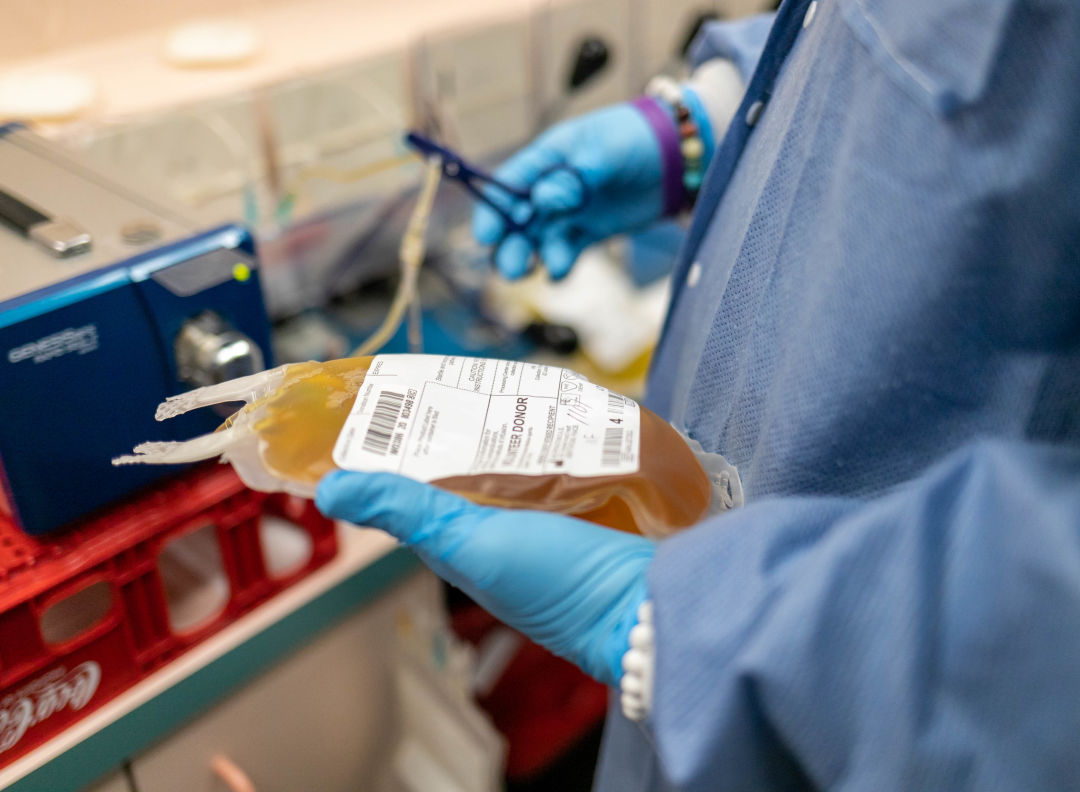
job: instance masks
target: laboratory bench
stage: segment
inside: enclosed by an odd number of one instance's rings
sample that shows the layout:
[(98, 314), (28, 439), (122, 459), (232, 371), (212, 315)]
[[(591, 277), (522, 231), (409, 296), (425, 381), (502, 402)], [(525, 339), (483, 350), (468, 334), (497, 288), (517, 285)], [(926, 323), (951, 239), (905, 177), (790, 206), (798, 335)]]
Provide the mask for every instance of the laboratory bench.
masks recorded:
[[(9, 792), (58, 792), (88, 788), (105, 792), (134, 789), (151, 790), (211, 788), (210, 761), (243, 762), (256, 756), (266, 777), (274, 763), (266, 753), (306, 751), (312, 759), (336, 760), (336, 752), (349, 757), (340, 767), (323, 768), (332, 774), (352, 773), (378, 742), (382, 680), (365, 667), (402, 617), (386, 604), (404, 598), (437, 603), (442, 594), (434, 577), (421, 570), (414, 556), (381, 532), (338, 525), (340, 550), (333, 560), (166, 665), (46, 743), (0, 770), (0, 788)], [(314, 740), (333, 745), (326, 737), (333, 730), (351, 730), (356, 734), (338, 733), (340, 746), (329, 751), (308, 743)], [(367, 708), (349, 706), (351, 696), (369, 697)], [(290, 769), (272, 768), (277, 780)], [(335, 782), (318, 788), (339, 788)], [(319, 721), (304, 722), (309, 714)]]

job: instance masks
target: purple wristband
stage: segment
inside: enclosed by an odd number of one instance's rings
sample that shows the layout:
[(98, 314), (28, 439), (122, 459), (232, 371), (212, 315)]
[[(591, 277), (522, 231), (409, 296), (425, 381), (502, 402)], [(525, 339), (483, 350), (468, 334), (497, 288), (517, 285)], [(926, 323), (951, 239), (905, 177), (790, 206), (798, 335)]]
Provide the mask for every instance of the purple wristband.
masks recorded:
[(682, 179), (683, 164), (678, 133), (674, 121), (663, 107), (653, 97), (641, 96), (629, 103), (639, 110), (651, 127), (656, 137), (660, 148), (662, 169), (663, 209), (664, 216), (676, 215), (683, 206), (684, 193)]

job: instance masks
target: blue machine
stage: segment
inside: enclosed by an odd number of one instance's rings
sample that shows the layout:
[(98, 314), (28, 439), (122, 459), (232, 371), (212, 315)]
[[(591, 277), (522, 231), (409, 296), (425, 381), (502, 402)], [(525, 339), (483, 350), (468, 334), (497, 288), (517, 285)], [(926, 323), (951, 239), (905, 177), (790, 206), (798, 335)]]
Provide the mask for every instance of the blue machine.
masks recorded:
[(213, 428), (222, 418), (211, 413), (158, 424), (153, 417), (156, 405), (172, 393), (257, 371), (271, 362), (269, 325), (261, 296), (252, 237), (237, 225), (202, 231), (179, 210), (90, 168), (70, 154), (19, 127), (0, 127), (0, 474), (4, 507), (29, 534), (57, 529), (176, 470), (151, 467), (112, 468), (109, 459), (148, 439), (186, 438)]

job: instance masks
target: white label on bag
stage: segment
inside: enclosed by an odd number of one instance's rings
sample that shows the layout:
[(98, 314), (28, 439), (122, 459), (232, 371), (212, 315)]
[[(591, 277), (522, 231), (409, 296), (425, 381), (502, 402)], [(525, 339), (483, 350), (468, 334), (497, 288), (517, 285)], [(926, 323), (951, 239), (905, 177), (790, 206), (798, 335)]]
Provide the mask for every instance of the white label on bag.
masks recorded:
[(391, 471), (424, 481), (461, 475), (493, 473), (527, 475), (566, 474), (580, 477), (630, 474), (639, 470), (640, 410), (634, 401), (594, 384), (571, 370), (513, 361), (450, 356), (422, 355), (378, 355), (373, 361), (333, 450), (333, 461), (342, 469), (358, 471)]

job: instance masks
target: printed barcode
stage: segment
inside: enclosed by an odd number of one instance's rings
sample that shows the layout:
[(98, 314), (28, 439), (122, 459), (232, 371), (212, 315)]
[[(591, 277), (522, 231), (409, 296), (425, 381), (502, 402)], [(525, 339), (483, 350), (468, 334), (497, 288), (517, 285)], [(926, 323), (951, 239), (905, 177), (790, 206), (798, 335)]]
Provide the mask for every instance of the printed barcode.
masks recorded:
[(618, 428), (609, 428), (605, 429), (605, 434), (602, 448), (601, 467), (614, 467), (620, 465), (624, 428)]
[(404, 399), (404, 394), (384, 390), (379, 397), (363, 442), (363, 449), (369, 452), (386, 456)]
[(611, 414), (621, 415), (624, 411), (625, 403), (623, 399), (620, 395), (608, 392), (608, 413)]

